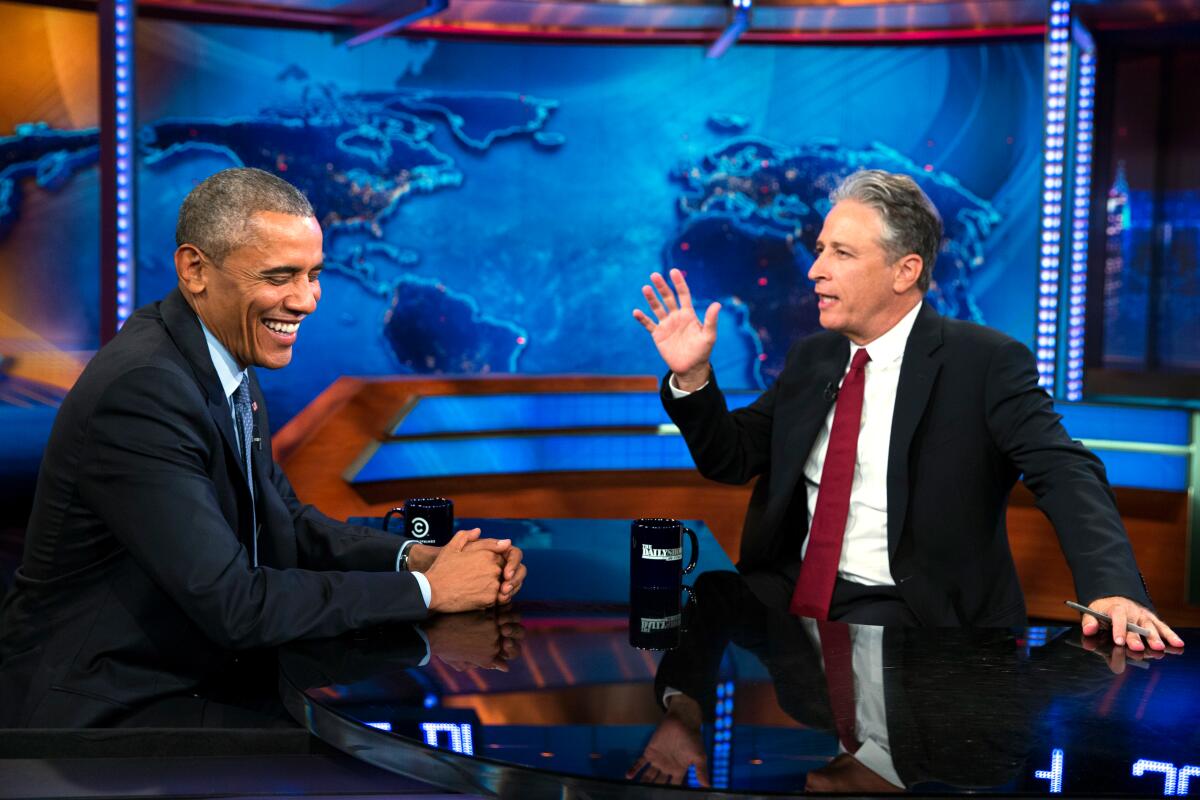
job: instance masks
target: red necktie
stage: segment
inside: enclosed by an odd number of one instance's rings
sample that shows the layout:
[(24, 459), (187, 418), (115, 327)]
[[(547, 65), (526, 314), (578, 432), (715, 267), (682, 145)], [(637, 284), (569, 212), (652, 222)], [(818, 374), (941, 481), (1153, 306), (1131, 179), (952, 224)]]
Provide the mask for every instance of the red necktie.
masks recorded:
[(829, 694), (830, 706), (839, 740), (848, 753), (855, 753), (862, 746), (856, 736), (856, 712), (852, 658), (852, 645), (847, 624), (819, 621), (818, 628), (824, 663), (824, 670)]
[(823, 620), (827, 618), (838, 568), (847, 521), (861, 419), (865, 378), (865, 365), (871, 359), (865, 349), (858, 349), (837, 396), (835, 414), (823, 467), (807, 548), (789, 610), (794, 614)]

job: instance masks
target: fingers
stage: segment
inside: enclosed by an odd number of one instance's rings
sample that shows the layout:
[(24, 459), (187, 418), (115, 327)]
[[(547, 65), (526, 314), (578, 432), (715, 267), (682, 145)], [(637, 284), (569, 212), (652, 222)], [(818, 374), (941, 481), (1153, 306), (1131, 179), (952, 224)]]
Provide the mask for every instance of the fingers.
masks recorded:
[(633, 315), (634, 317), (648, 332), (653, 333), (657, 325), (649, 319), (640, 309), (633, 309)]
[(1181, 648), (1185, 646), (1183, 640), (1164, 622), (1156, 616), (1151, 614), (1151, 624), (1147, 626), (1155, 630), (1164, 642), (1164, 650), (1168, 644), (1176, 648)]
[(500, 539), (482, 538), (476, 536), (469, 549), (474, 550), (485, 550), (494, 553), (505, 554), (511, 547), (511, 539)]
[[(1112, 606), (1108, 612), (1112, 620), (1112, 637), (1115, 645), (1125, 645), (1128, 637), (1131, 649), (1138, 650), (1144, 649), (1141, 644), (1140, 639), (1135, 633), (1127, 633), (1126, 628), (1127, 616), (1125, 608), (1118, 604)], [(1137, 646), (1133, 645), (1133, 640), (1137, 640)]]
[(506, 562), (504, 573), (505, 579), (512, 580), (521, 564), (523, 557), (523, 551), (518, 547), (511, 547), (508, 552)]
[(705, 332), (711, 334), (711, 339), (715, 340), (717, 333), (717, 327), (719, 316), (719, 312), (721, 308), (721, 304), (717, 302), (713, 302), (706, 310), (704, 321), (704, 326)]
[(471, 542), (478, 540), (481, 534), (481, 528), (458, 531), (447, 544), (444, 549), (449, 551), (460, 552)]
[[(648, 285), (642, 286), (642, 292), (652, 312), (660, 322), (666, 318), (668, 314), (654, 289)], [(661, 283), (661, 276), (659, 280)]]
[(708, 774), (706, 760), (705, 758), (700, 758), (694, 763), (697, 782), (701, 788), (711, 788), (711, 782)]
[(1083, 614), (1082, 619), (1082, 633), (1087, 636), (1092, 636), (1099, 632), (1100, 626), (1099, 620), (1095, 617), (1089, 614)]
[(651, 282), (661, 295), (666, 308), (670, 311), (677, 311), (679, 307), (675, 294), (660, 273), (654, 272), (651, 276)]
[(635, 777), (639, 771), (644, 768), (647, 763), (645, 756), (639, 756), (632, 766), (627, 771), (625, 775), (626, 779), (631, 779)]
[(679, 298), (679, 304), (682, 309), (689, 311), (693, 311), (693, 305), (690, 290), (681, 271), (677, 269), (672, 269), (669, 273)]

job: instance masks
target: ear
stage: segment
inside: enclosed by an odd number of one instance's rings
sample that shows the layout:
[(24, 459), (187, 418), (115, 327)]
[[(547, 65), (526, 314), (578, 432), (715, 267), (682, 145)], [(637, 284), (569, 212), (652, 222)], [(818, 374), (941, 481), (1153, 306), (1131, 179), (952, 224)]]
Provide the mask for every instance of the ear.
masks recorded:
[(893, 292), (899, 295), (907, 293), (911, 289), (916, 286), (924, 268), (922, 256), (912, 253), (903, 257), (897, 262), (893, 280)]
[(206, 288), (208, 276), (201, 251), (193, 245), (185, 243), (177, 248), (174, 254), (174, 261), (180, 287), (187, 293), (193, 295), (202, 294)]

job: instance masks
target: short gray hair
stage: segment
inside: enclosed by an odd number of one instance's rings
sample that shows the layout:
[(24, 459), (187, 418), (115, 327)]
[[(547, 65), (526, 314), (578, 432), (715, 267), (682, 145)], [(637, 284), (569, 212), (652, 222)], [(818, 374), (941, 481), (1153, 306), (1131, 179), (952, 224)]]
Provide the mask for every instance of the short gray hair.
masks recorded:
[(882, 245), (892, 262), (914, 253), (922, 258), (923, 266), (917, 285), (922, 292), (927, 291), (931, 283), (934, 264), (941, 244), (943, 229), (941, 216), (927, 195), (910, 176), (878, 170), (859, 170), (844, 179), (831, 195), (831, 200), (835, 204), (843, 200), (854, 200), (874, 209), (881, 215), (883, 226)]
[(247, 243), (251, 235), (250, 224), (253, 213), (268, 211), (303, 217), (314, 216), (313, 208), (305, 196), (295, 187), (271, 173), (255, 168), (240, 167), (223, 170), (204, 180), (187, 195), (180, 209), (176, 230), (176, 245), (193, 244), (218, 264), (233, 250)]

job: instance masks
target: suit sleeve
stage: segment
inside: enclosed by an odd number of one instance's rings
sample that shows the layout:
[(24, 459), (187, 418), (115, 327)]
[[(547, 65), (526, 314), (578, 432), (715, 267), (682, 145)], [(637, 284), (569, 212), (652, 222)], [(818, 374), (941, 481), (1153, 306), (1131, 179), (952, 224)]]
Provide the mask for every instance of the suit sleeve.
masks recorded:
[(394, 571), (399, 549), (405, 539), (383, 531), (337, 521), (323, 514), (312, 505), (300, 502), (282, 469), (272, 459), (270, 465), (270, 479), (291, 512), (300, 566), (305, 568), (323, 570), (355, 570), (381, 572)]
[(698, 471), (708, 479), (727, 484), (744, 484), (764, 471), (769, 465), (774, 406), (779, 379), (749, 406), (730, 412), (714, 373), (705, 387), (683, 398), (674, 398), (668, 384), (670, 373), (662, 380), (661, 395), (665, 410), (681, 431)]
[(1023, 481), (1037, 498), (1037, 505), (1053, 523), (1073, 576), (1078, 599), (1085, 604), (1104, 596), (1120, 595), (1151, 606), (1101, 460), (1067, 434), (1049, 396), (1038, 385), (1036, 363), (1028, 349), (1016, 341), (1007, 341), (993, 354), (987, 378), (987, 419), (994, 442), (1023, 475)]
[(209, 460), (222, 457), (219, 434), (192, 379), (175, 370), (147, 366), (128, 371), (106, 388), (90, 419), (81, 454), (80, 497), (155, 581), (212, 640), (225, 648), (271, 647), (297, 638), (334, 636), (355, 628), (425, 617), (426, 612), (415, 577), (406, 573), (328, 572), (294, 569), (251, 568), (246, 551), (221, 512), (219, 496), (208, 469)]

